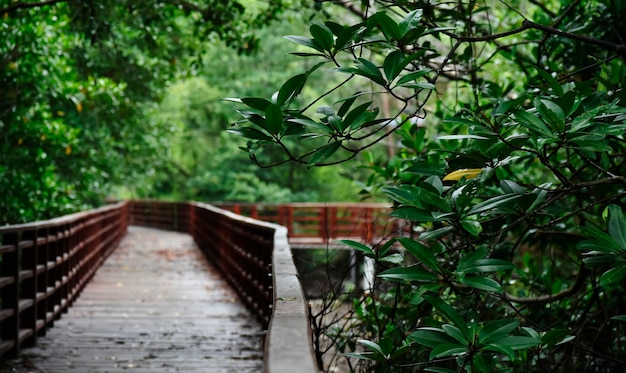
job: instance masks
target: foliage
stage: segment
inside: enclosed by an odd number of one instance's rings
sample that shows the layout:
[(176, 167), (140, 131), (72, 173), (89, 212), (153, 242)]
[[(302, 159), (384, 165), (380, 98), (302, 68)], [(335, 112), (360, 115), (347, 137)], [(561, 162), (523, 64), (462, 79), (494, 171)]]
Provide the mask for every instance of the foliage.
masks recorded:
[(166, 161), (168, 141), (170, 133), (168, 124), (157, 121), (155, 115), (165, 87), (182, 73), (189, 73), (191, 65), (198, 67), (204, 44), (222, 40), (239, 53), (253, 52), (258, 44), (258, 38), (251, 28), (266, 24), (277, 17), (284, 8), (295, 5), (292, 1), (274, 1), (268, 2), (217, 0), (199, 2), (171, 0), (157, 1), (107, 1), (89, 2), (52, 0), (40, 2), (0, 1), (0, 27), (3, 36), (0, 47), (0, 224), (33, 221), (103, 204), (116, 185), (147, 187), (148, 176), (158, 171)]
[[(291, 161), (311, 167), (341, 163), (391, 138), (401, 145), (386, 163), (368, 156), (372, 173), (367, 186), (371, 192), (379, 190), (394, 202), (394, 217), (412, 222), (412, 230), (375, 247), (343, 242), (375, 262), (378, 274), (371, 290), (355, 302), (355, 317), (349, 329), (342, 328), (343, 338), (328, 334), (356, 371), (584, 371), (611, 372), (626, 366), (626, 347), (623, 337), (626, 271), (624, 237), (626, 226), (621, 208), (626, 197), (624, 159), (626, 153), (625, 28), (626, 3), (621, 2), (564, 0), (548, 2), (456, 1), (445, 4), (427, 1), (363, 2), (363, 8), (343, 4), (358, 20), (315, 22), (310, 25), (310, 36), (287, 36), (302, 49), (294, 53), (310, 61), (306, 71), (287, 80), (273, 97), (241, 97), (243, 118), (231, 132), (246, 138), (249, 156), (263, 166)], [(336, 87), (305, 103), (301, 94), (316, 74), (337, 82)], [(265, 152), (281, 149), (283, 158), (266, 164)]]

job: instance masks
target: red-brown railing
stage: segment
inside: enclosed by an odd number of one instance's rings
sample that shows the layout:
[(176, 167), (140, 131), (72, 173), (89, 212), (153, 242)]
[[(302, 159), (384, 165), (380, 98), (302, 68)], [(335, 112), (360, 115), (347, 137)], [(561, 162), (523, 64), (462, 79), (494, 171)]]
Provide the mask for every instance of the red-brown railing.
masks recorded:
[[(265, 349), (265, 371), (273, 373), (293, 370), (315, 372), (306, 305), (291, 254), (287, 236), (288, 229), (290, 242), (328, 243), (334, 239), (349, 238), (368, 243), (403, 228), (401, 224), (386, 217), (390, 206), (379, 204), (341, 204), (221, 205), (227, 209), (254, 217), (248, 218), (207, 204), (149, 201), (130, 201), (52, 220), (0, 228), (0, 356), (18, 354), (21, 348), (33, 344), (74, 301), (89, 280), (125, 234), (129, 223), (190, 233), (207, 257), (224, 275), (238, 293), (242, 301), (253, 311), (268, 330)], [(273, 221), (278, 225), (254, 219)]]
[(292, 245), (301, 243), (310, 244), (327, 244), (338, 239), (351, 239), (365, 243), (373, 243), (393, 233), (405, 230), (406, 221), (389, 218), (391, 208), (390, 204), (376, 203), (297, 203), (273, 204), (223, 203), (214, 203), (215, 206), (249, 217), (282, 225), (288, 229), (289, 241)]
[(128, 223), (128, 210), (125, 202), (86, 212), (74, 214), (51, 220), (0, 228), (0, 355), (16, 356), (21, 348), (34, 344), (38, 336), (45, 335), (46, 331), (67, 309), (78, 296), (88, 281), (125, 234)]

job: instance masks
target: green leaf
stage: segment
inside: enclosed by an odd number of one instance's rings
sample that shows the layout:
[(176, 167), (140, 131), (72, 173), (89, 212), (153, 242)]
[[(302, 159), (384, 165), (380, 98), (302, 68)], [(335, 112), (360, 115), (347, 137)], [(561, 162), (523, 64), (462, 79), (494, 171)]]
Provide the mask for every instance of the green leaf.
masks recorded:
[[(357, 95), (353, 95), (345, 99), (345, 100), (338, 111), (337, 110), (337, 115), (343, 118), (350, 108), (354, 103), (359, 96)], [(371, 100), (368, 104), (368, 107), (370, 103), (371, 105)]]
[(433, 70), (429, 69), (423, 69), (425, 70), (421, 70), (404, 75), (398, 80), (397, 85), (401, 85), (409, 82), (413, 82), (430, 72)]
[(608, 230), (609, 234), (617, 244), (622, 250), (626, 251), (626, 220), (620, 206), (612, 204), (608, 206), (609, 216)]
[(453, 325), (448, 324), (444, 324), (441, 326), (445, 333), (460, 343), (465, 345), (469, 344), (469, 340), (465, 334), (457, 327)]
[(283, 123), (284, 123), (283, 119), (282, 112), (279, 106), (275, 104), (271, 104), (267, 106), (265, 113), (266, 124), (266, 128), (271, 134), (278, 135), (282, 129)]
[(484, 277), (473, 276), (469, 277), (464, 277), (461, 282), (461, 283), (473, 288), (480, 290), (493, 292), (496, 293), (503, 293), (504, 291), (500, 284), (494, 280), (490, 278)]
[(467, 324), (465, 321), (455, 309), (443, 300), (429, 295), (424, 295), (424, 298), (447, 319), (454, 325), (458, 327), (465, 335), (468, 339), (472, 339), (472, 336), (469, 335), (469, 329)]
[(406, 65), (404, 53), (400, 50), (396, 50), (396, 51), (389, 53), (385, 59), (383, 64), (383, 68), (386, 77), (389, 82), (393, 81), (402, 71)]
[(405, 88), (416, 89), (422, 89), (433, 90), (437, 87), (434, 84), (426, 82), (417, 82), (413, 83), (407, 83), (399, 84), (397, 85)]
[(429, 222), (440, 221), (444, 219), (435, 218), (429, 210), (425, 210), (414, 207), (400, 207), (391, 212), (390, 216), (398, 218), (412, 221), (423, 222)]
[(543, 80), (547, 82), (550, 86), (555, 94), (555, 95), (559, 96), (563, 96), (564, 93), (561, 85), (551, 74), (539, 67), (536, 67), (537, 71)]
[(386, 270), (380, 273), (378, 277), (389, 280), (396, 281), (405, 281), (428, 282), (432, 282), (438, 280), (437, 276), (421, 268), (417, 267), (400, 267)]
[(334, 133), (334, 130), (327, 125), (323, 123), (317, 122), (313, 120), (304, 118), (297, 118), (293, 119), (290, 119), (287, 121), (299, 124), (316, 129), (323, 133), (329, 134)]
[(563, 133), (565, 129), (565, 114), (561, 108), (555, 103), (546, 99), (536, 98), (534, 102), (535, 106), (540, 114), (544, 121), (550, 124), (553, 129), (559, 133)]
[(481, 223), (477, 221), (473, 220), (461, 220), (460, 223), (463, 228), (474, 237), (478, 237), (479, 236), (483, 229)]
[(378, 107), (373, 111), (367, 111), (367, 109), (371, 104), (371, 102), (367, 102), (360, 105), (355, 108), (347, 114), (344, 120), (346, 126), (353, 130), (359, 129), (362, 125), (370, 121), (376, 117), (378, 113)]
[(611, 318), (611, 319), (619, 321), (623, 321), (626, 322), (626, 315), (617, 315), (619, 316), (615, 316)]
[(318, 22), (314, 22), (310, 27), (310, 31), (314, 41), (326, 51), (331, 51), (334, 44), (334, 38), (332, 33), (330, 29), (325, 25)]
[(372, 341), (361, 339), (360, 338), (357, 342), (373, 351), (378, 352), (381, 356), (385, 356), (380, 346), (376, 343)]
[(338, 150), (341, 146), (341, 141), (336, 141), (338, 142), (333, 142), (322, 147), (318, 149), (312, 154), (311, 158), (308, 162), (308, 166), (314, 166), (324, 162)]
[(289, 35), (285, 36), (285, 38), (290, 41), (295, 43), (301, 45), (314, 49), (322, 53), (324, 52), (324, 48), (318, 43), (313, 39), (306, 37), (302, 36)]
[(428, 367), (423, 370), (427, 372), (444, 373), (457, 373), (457, 371), (455, 370), (450, 369), (442, 367)]
[(398, 25), (398, 31), (401, 38), (405, 37), (411, 29), (413, 29), (419, 25), (422, 17), (423, 11), (422, 9), (415, 9), (407, 14), (404, 18)]
[(277, 105), (281, 106), (290, 99), (291, 99), (297, 96), (303, 88), (307, 78), (307, 74), (300, 74), (292, 77), (283, 84), (279, 91), (277, 99)]
[(380, 85), (385, 86), (386, 82), (381, 73), (376, 66), (371, 62), (367, 60), (359, 57), (356, 61), (356, 68), (350, 67), (340, 67), (335, 69), (335, 71), (357, 75), (365, 77)]
[(492, 343), (482, 347), (483, 350), (494, 351), (502, 354), (507, 356), (511, 360), (515, 358), (515, 354), (513, 350), (509, 347), (507, 346), (503, 346), (496, 344)]
[[(551, 348), (557, 345), (564, 343), (571, 340), (576, 337), (570, 335), (570, 330), (562, 329), (554, 329), (547, 332), (541, 337), (541, 341), (542, 345), (546, 348)], [(572, 336), (574, 338), (568, 338)]]
[(520, 194), (524, 193), (524, 192), (521, 186), (513, 181), (509, 180), (501, 180), (500, 185), (501, 189), (507, 194), (511, 194), (513, 193)]
[(432, 348), (437, 346), (441, 344), (450, 343), (454, 343), (454, 339), (448, 335), (444, 333), (442, 329), (429, 327), (421, 327), (414, 332), (409, 335), (409, 339), (418, 343)]
[(423, 232), (419, 237), (420, 240), (425, 240), (434, 239), (442, 236), (448, 233), (454, 229), (452, 226), (447, 226), (449, 227), (444, 227), (429, 231)]
[(600, 286), (604, 287), (608, 287), (613, 284), (622, 281), (626, 276), (626, 264), (621, 263), (618, 267), (611, 268), (602, 275), (600, 279)]
[(268, 100), (261, 98), (250, 97), (246, 98), (242, 98), (241, 101), (244, 104), (260, 112), (265, 113), (266, 110), (268, 106), (272, 104), (272, 102)]
[(414, 240), (407, 237), (402, 237), (397, 240), (405, 247), (407, 251), (427, 267), (432, 270), (436, 272), (441, 272), (441, 269), (439, 268), (439, 264), (432, 250), (424, 245)]
[(376, 257), (376, 253), (369, 247), (361, 243), (355, 241), (349, 240), (338, 240), (337, 242), (350, 247), (360, 252), (369, 257), (374, 258)]
[(429, 356), (430, 361), (431, 360), (444, 357), (456, 355), (463, 355), (467, 354), (467, 347), (456, 343), (450, 344), (442, 344), (437, 346), (433, 348)]
[(488, 259), (480, 259), (466, 264), (462, 266), (460, 264), (457, 268), (457, 272), (464, 274), (468, 273), (489, 272), (496, 272), (509, 270), (514, 268), (514, 265), (510, 262), (504, 260), (487, 258)]
[(249, 127), (238, 127), (240, 128), (235, 128), (227, 130), (227, 132), (240, 136), (256, 140), (266, 140), (271, 142), (272, 138), (261, 131), (255, 128)]
[(486, 344), (507, 334), (514, 330), (519, 325), (519, 321), (515, 320), (505, 319), (498, 320), (494, 320), (486, 322), (482, 328), (479, 334), (479, 342), (485, 344)]
[(536, 134), (541, 136), (545, 138), (553, 138), (554, 136), (551, 131), (544, 122), (534, 115), (522, 110), (514, 110), (513, 113), (519, 124), (527, 128)]
[(424, 162), (411, 166), (404, 170), (404, 172), (428, 176), (443, 176), (446, 170), (446, 166), (439, 163), (427, 162)]
[(399, 40), (402, 35), (399, 28), (397, 23), (390, 17), (384, 12), (379, 12), (369, 18), (379, 26), (385, 37), (387, 41)]
[(510, 348), (513, 350), (517, 350), (530, 348), (541, 344), (541, 341), (535, 338), (523, 336), (507, 336), (496, 340), (491, 344)]
[(522, 194), (503, 194), (489, 199), (473, 206), (473, 207), (468, 210), (467, 215), (472, 215), (481, 213), (490, 210), (503, 207), (507, 205), (511, 202), (523, 196)]
[(460, 140), (469, 139), (484, 140), (488, 140), (489, 138), (483, 136), (471, 135), (467, 134), (469, 135), (446, 135), (437, 137), (437, 140)]

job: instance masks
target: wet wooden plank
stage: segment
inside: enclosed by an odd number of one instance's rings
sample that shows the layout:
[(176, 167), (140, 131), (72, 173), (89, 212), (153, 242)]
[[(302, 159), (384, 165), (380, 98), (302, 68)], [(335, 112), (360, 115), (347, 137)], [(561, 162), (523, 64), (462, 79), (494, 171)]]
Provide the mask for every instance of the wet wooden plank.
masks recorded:
[(262, 334), (260, 325), (238, 300), (236, 295), (213, 267), (208, 264), (189, 235), (138, 227), (130, 227), (128, 235), (87, 286), (77, 301), (46, 335), (38, 339), (38, 346), (23, 352), (29, 363), (41, 371), (50, 373), (63, 372), (97, 373), (126, 371), (143, 372), (256, 372), (262, 371)]

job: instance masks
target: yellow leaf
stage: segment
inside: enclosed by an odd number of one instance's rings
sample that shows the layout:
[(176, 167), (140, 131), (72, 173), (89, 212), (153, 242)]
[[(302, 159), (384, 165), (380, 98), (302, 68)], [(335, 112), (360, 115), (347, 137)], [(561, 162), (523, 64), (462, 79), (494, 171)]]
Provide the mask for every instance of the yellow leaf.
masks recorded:
[(67, 146), (65, 149), (65, 151), (66, 155), (70, 155), (72, 151), (72, 150), (71, 146)]
[(23, 142), (23, 139), (21, 138), (19, 140), (18, 138), (18, 143), (20, 146)]
[(61, 117), (62, 117), (66, 114), (62, 111), (57, 111), (57, 115)]
[(82, 103), (79, 101), (77, 101), (75, 105), (76, 105), (76, 109), (78, 113), (82, 112), (83, 108)]
[(480, 168), (477, 168), (479, 169), (460, 169), (452, 172), (446, 175), (443, 179), (443, 181), (457, 181), (463, 179), (461, 178), (470, 179), (474, 178), (484, 169)]

